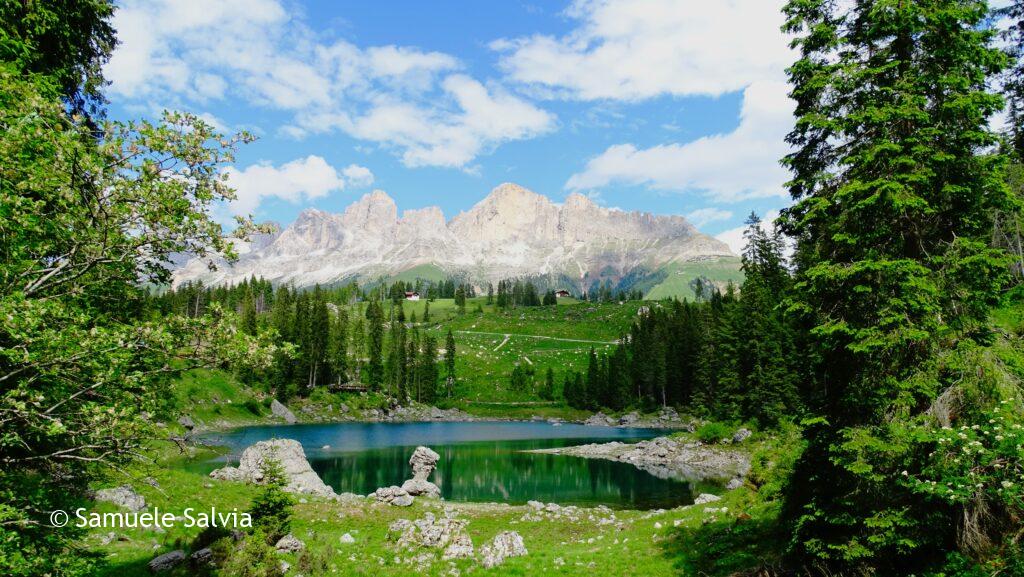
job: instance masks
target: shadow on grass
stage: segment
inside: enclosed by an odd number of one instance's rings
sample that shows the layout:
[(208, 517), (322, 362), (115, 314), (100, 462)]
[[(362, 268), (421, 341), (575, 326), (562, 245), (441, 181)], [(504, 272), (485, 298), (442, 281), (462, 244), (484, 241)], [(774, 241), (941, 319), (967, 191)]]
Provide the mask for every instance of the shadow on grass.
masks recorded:
[(696, 528), (682, 527), (675, 529), (662, 545), (665, 555), (675, 560), (675, 566), (684, 576), (729, 577), (780, 577), (786, 574), (781, 568), (781, 556), (785, 546), (785, 537), (779, 530), (775, 515), (762, 512), (757, 516), (741, 515), (711, 522)]

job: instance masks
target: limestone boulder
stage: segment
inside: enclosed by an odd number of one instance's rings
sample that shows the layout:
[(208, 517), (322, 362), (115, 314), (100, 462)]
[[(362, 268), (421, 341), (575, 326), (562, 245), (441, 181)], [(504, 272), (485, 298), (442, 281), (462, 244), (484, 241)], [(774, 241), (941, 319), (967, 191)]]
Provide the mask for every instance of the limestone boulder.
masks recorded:
[(134, 512), (138, 512), (146, 508), (146, 502), (144, 497), (136, 492), (131, 486), (127, 485), (117, 487), (102, 489), (96, 491), (94, 497), (96, 501), (109, 502)]
[(268, 460), (274, 459), (280, 464), (287, 480), (286, 490), (294, 493), (336, 497), (333, 489), (324, 483), (311, 467), (299, 442), (291, 439), (275, 439), (254, 444), (243, 451), (237, 468), (227, 467), (213, 471), (210, 475), (212, 478), (241, 481), (261, 485), (264, 481), (264, 471)]
[(506, 531), (499, 534), (490, 542), (481, 548), (482, 563), (485, 568), (491, 568), (502, 564), (508, 558), (528, 555), (528, 552), (522, 538), (517, 532), (511, 531)]
[(276, 399), (273, 399), (270, 406), (271, 412), (274, 416), (284, 419), (286, 423), (291, 424), (296, 423), (296, 418), (292, 411)]

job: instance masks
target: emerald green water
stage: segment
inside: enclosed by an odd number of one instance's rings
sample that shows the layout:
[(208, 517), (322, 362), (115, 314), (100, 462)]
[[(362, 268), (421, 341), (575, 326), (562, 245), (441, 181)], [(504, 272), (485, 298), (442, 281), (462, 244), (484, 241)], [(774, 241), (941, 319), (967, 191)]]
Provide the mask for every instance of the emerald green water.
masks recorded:
[[(442, 456), (431, 480), (439, 486), (445, 499), (455, 501), (524, 503), (529, 500), (580, 505), (606, 505), (618, 508), (667, 508), (691, 503), (696, 488), (687, 478), (661, 479), (625, 463), (557, 455), (528, 453), (522, 451), (616, 440), (626, 442), (655, 437), (663, 432), (649, 429), (594, 427), (579, 425), (554, 426), (544, 422), (354, 423), (249, 427), (203, 436), (206, 442), (230, 448), (230, 454), (217, 460), (190, 464), (190, 468), (205, 473), (228, 462), (235, 462), (242, 449), (256, 442), (273, 438), (290, 438), (300, 441), (314, 470), (338, 492), (367, 494), (382, 486), (399, 485), (412, 474), (407, 461), (417, 445), (427, 445)], [(716, 491), (716, 486), (701, 486), (700, 491)]]

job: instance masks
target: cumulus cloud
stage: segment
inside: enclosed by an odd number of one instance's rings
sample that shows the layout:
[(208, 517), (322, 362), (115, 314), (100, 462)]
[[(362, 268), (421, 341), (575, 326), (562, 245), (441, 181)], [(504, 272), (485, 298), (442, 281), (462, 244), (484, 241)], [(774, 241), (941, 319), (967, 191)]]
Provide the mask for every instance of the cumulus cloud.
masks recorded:
[(503, 53), (501, 67), (517, 82), (547, 90), (549, 96), (586, 100), (603, 99), (638, 100), (666, 94), (678, 96), (706, 95), (714, 96), (743, 89), (751, 81), (774, 77), (792, 61), (791, 53), (779, 30), (783, 22), (781, 11), (783, 0), (734, 0), (712, 1), (670, 0), (575, 0), (566, 14), (578, 22), (577, 28), (563, 37), (539, 35), (493, 42), (491, 47)]
[(784, 83), (765, 82), (750, 85), (745, 91), (739, 126), (732, 132), (708, 136), (686, 143), (676, 143), (643, 148), (628, 143), (613, 145), (596, 157), (589, 160), (582, 172), (572, 175), (566, 183), (566, 188), (573, 190), (596, 188), (612, 184), (645, 185), (655, 189), (669, 191), (698, 191), (721, 202), (733, 202), (756, 197), (783, 196), (787, 173), (778, 161), (789, 151), (784, 139), (792, 124), (792, 104), (787, 96), (787, 87)]
[(333, 192), (340, 191), (350, 184), (357, 187), (367, 186), (373, 182), (373, 176), (369, 169), (353, 164), (343, 169), (340, 173), (320, 156), (310, 155), (305, 158), (293, 160), (278, 167), (266, 162), (252, 165), (241, 169), (232, 166), (225, 169), (228, 184), (235, 189), (237, 198), (231, 202), (230, 209), (232, 213), (242, 215), (254, 213), (265, 198), (275, 197), (293, 203), (304, 202), (324, 197)]
[(114, 23), (121, 41), (105, 71), (111, 82), (110, 92), (132, 102), (158, 101), (181, 107), (226, 98), (243, 99), (252, 105), (289, 112), (294, 120), (278, 130), (289, 137), (301, 138), (309, 134), (339, 130), (357, 138), (373, 141), (396, 153), (408, 166), (442, 166), (464, 168), (478, 155), (506, 141), (527, 138), (554, 128), (554, 116), (497, 86), (486, 85), (460, 72), (462, 65), (453, 55), (394, 45), (361, 47), (345, 41), (321, 42), (312, 31), (291, 16), (278, 0), (224, 0), (212, 3), (195, 0), (127, 1), (116, 12)]
[(699, 228), (709, 223), (730, 219), (734, 214), (730, 211), (712, 207), (708, 207), (695, 210), (684, 216), (695, 226)]
[(795, 57), (781, 31), (783, 0), (726, 0), (715, 2), (696, 2), (688, 0), (576, 0), (566, 13), (578, 25), (565, 36), (540, 35), (495, 41), (491, 46), (502, 54), (500, 66), (524, 88), (544, 97), (594, 101), (637, 101), (659, 97), (715, 96), (742, 91), (743, 100), (737, 128), (688, 142), (676, 142), (643, 148), (631, 143), (617, 143), (589, 161), (584, 170), (569, 177), (565, 187), (570, 190), (584, 190), (616, 184), (639, 185), (666, 191), (704, 193), (723, 203), (781, 194), (786, 174), (777, 161), (789, 151), (783, 141), (792, 124), (792, 111), (783, 72)]

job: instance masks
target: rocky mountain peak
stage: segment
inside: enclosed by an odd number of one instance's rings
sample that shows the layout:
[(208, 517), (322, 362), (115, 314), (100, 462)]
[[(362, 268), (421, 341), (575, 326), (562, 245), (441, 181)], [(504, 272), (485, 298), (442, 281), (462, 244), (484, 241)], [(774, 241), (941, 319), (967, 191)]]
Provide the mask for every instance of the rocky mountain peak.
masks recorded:
[(571, 193), (560, 206), (546, 197), (511, 182), (496, 186), (484, 199), (447, 222), (438, 206), (407, 210), (399, 217), (395, 201), (380, 189), (363, 196), (338, 215), (315, 209), (304, 209), (292, 224), (279, 233), (249, 243), (238, 262), (211, 273), (199, 258), (190, 262), (177, 271), (175, 283), (200, 279), (209, 284), (234, 283), (252, 275), (303, 286), (355, 279), (381, 278), (427, 264), (439, 268), (446, 274), (463, 275), (475, 282), (490, 282), (513, 277), (549, 276), (561, 283), (573, 278), (584, 291), (594, 279), (623, 278), (674, 263), (732, 255), (724, 243), (700, 233), (681, 216), (664, 216), (602, 208), (583, 194)]

